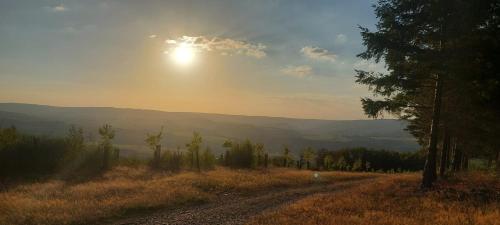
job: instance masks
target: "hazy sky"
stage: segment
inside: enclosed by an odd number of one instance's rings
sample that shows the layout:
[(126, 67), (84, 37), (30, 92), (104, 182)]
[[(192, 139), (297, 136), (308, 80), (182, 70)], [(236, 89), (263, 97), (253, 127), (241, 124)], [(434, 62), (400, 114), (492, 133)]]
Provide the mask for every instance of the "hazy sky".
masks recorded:
[[(356, 59), (356, 54), (363, 50), (358, 25), (373, 28), (375, 20), (370, 1), (366, 0), (261, 0), (210, 0), (188, 1), (112, 0), (102, 1), (0, 0), (0, 102), (18, 102), (70, 106), (105, 106), (234, 114), (337, 119), (366, 119), (362, 112), (360, 98), (369, 94), (366, 87), (354, 84), (354, 68), (382, 70), (382, 66)], [(193, 61), (186, 65), (179, 64), (170, 56), (181, 43), (187, 43), (194, 52)]]

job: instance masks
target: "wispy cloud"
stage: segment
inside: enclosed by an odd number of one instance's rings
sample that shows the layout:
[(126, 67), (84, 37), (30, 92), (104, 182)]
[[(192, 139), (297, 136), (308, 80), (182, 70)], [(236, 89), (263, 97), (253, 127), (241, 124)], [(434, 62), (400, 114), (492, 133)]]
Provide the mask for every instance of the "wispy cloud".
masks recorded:
[(63, 12), (68, 10), (68, 8), (62, 4), (60, 4), (55, 6), (49, 7), (48, 8), (53, 12)]
[(280, 70), (283, 74), (298, 77), (300, 78), (309, 77), (313, 75), (313, 68), (307, 65), (294, 66), (290, 65)]
[(334, 62), (336, 61), (337, 55), (325, 49), (320, 48), (318, 47), (310, 46), (306, 46), (301, 49), (301, 53), (305, 55), (307, 57), (312, 59), (325, 61)]
[(249, 56), (257, 58), (262, 58), (267, 55), (265, 51), (267, 47), (260, 43), (251, 43), (246, 41), (227, 38), (199, 36), (195, 37), (191, 36), (183, 36), (176, 39), (167, 39), (165, 42), (170, 45), (188, 44), (189, 45), (200, 50), (211, 51), (217, 51), (224, 55), (229, 55), (240, 54)]
[(338, 44), (342, 44), (346, 43), (348, 39), (346, 35), (344, 34), (339, 34), (336, 36), (335, 43)]

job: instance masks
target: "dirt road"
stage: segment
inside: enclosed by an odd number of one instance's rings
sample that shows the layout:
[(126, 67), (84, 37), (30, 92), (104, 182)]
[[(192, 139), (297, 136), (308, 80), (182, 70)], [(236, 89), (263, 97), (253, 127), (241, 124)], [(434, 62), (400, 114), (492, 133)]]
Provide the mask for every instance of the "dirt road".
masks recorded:
[(267, 211), (275, 209), (286, 204), (292, 203), (300, 199), (317, 193), (334, 192), (346, 189), (367, 182), (372, 179), (365, 179), (361, 180), (345, 181), (330, 184), (317, 184), (307, 187), (280, 189), (248, 195), (228, 194), (223, 194), (217, 197), (215, 200), (208, 203), (194, 206), (188, 206), (175, 209), (160, 210), (151, 214), (136, 216), (124, 219), (111, 223), (115, 225), (136, 224), (161, 224), (182, 225), (223, 224), (232, 225), (243, 224), (252, 217)]

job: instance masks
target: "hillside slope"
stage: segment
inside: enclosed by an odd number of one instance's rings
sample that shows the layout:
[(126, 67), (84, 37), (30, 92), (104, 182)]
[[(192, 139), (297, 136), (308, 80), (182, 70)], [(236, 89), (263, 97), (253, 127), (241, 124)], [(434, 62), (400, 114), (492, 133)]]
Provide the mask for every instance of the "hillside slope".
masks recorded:
[(204, 139), (204, 144), (209, 145), (216, 151), (220, 151), (222, 142), (227, 139), (243, 140), (248, 138), (256, 142), (264, 143), (268, 151), (276, 153), (280, 152), (284, 144), (290, 146), (295, 153), (302, 148), (308, 146), (332, 149), (361, 146), (373, 148), (382, 148), (403, 151), (415, 150), (419, 147), (416, 142), (404, 129), (406, 123), (396, 120), (354, 120), (346, 121), (299, 119), (272, 117), (229, 115), (202, 113), (178, 112), (167, 112), (151, 110), (129, 109), (102, 107), (59, 107), (39, 105), (12, 103), (0, 103), (0, 126), (4, 127), (14, 125), (24, 132), (57, 136), (61, 136), (65, 134), (69, 126), (73, 124), (83, 127), (89, 139), (97, 140), (97, 128), (105, 123), (109, 123), (117, 130), (116, 143), (121, 145), (125, 149), (141, 152), (144, 147), (143, 141), (147, 133), (158, 131), (161, 126), (165, 126), (165, 136), (163, 145), (170, 148), (183, 147), (189, 140), (194, 130), (201, 133)]

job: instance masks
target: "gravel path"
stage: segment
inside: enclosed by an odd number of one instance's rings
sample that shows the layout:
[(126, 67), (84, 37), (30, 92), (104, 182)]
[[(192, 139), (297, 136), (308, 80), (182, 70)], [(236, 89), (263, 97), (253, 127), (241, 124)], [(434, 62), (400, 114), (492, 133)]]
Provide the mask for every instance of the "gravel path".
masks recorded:
[(275, 209), (283, 205), (292, 203), (302, 198), (318, 193), (333, 192), (340, 191), (367, 181), (367, 179), (361, 180), (338, 182), (334, 184), (318, 184), (306, 187), (282, 189), (270, 191), (249, 195), (225, 194), (221, 195), (214, 200), (208, 203), (194, 206), (188, 206), (175, 209), (168, 209), (162, 210), (149, 214), (128, 218), (111, 223), (112, 225), (151, 224), (188, 225), (216, 224), (219, 225), (234, 225), (243, 224), (250, 218), (263, 212)]

